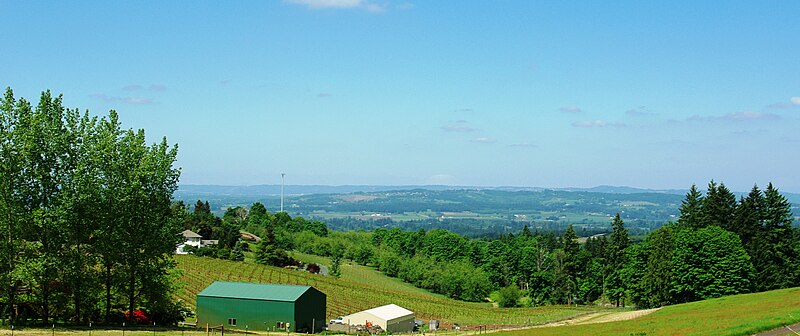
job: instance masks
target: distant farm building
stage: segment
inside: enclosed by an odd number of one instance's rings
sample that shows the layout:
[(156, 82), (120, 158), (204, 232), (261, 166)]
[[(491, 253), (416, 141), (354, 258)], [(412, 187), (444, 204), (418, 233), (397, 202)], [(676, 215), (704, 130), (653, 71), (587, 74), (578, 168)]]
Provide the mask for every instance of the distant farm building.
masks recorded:
[(412, 332), (414, 327), (415, 316), (413, 312), (394, 304), (390, 304), (348, 315), (343, 317), (343, 321), (351, 325), (375, 325), (379, 326), (385, 331), (393, 333)]
[(202, 291), (197, 296), (197, 325), (202, 327), (223, 325), (227, 328), (273, 331), (278, 330), (297, 332), (318, 332), (325, 329), (326, 295), (313, 287), (304, 286), (216, 281)]
[(202, 240), (202, 236), (190, 230), (186, 230), (180, 233), (184, 239), (182, 243), (177, 246), (176, 250), (176, 254), (185, 254), (189, 253), (184, 250), (184, 246), (193, 246), (197, 248), (204, 247), (210, 245), (218, 244), (218, 240)]

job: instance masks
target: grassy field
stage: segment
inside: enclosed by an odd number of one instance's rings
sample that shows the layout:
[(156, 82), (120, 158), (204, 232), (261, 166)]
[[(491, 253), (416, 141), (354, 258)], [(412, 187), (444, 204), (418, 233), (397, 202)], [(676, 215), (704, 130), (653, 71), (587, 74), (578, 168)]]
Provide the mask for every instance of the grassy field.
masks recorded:
[(555, 327), (538, 328), (502, 333), (513, 335), (684, 335), (751, 335), (758, 332), (769, 330), (789, 324), (800, 322), (800, 287), (760, 293), (732, 296), (709, 300), (665, 307), (651, 314), (634, 320), (596, 324)]
[[(493, 307), (490, 303), (472, 303), (455, 300), (420, 289), (393, 278), (388, 277), (368, 267), (349, 264), (343, 264), (341, 278), (311, 274), (307, 272), (248, 263), (228, 261), (188, 255), (180, 255), (175, 257), (186, 289), (179, 294), (180, 298), (191, 305), (195, 304), (196, 294), (216, 280), (264, 283), (278, 283), (314, 286), (327, 295), (327, 317), (333, 318), (382, 305), (394, 303), (414, 311), (419, 319), (440, 319), (445, 327), (455, 323), (465, 328), (474, 325), (513, 326), (534, 325), (576, 316), (598, 308), (563, 306), (554, 306), (531, 308), (502, 309)], [(327, 264), (327, 260), (319, 257), (295, 254), (295, 258)]]

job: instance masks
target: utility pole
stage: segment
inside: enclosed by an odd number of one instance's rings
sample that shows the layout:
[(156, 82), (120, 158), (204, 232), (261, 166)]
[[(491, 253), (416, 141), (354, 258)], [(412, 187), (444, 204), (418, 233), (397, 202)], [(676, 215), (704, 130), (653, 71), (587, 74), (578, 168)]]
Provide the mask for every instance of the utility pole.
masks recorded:
[(284, 210), (284, 189), (285, 173), (281, 173), (281, 180), (282, 178), (281, 185), (281, 195), (280, 212), (283, 212)]

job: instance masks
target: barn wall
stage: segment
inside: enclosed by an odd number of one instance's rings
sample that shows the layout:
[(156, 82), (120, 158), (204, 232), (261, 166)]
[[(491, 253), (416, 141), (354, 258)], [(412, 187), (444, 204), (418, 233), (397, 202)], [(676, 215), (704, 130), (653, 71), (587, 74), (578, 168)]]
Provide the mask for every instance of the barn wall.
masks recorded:
[(367, 321), (374, 325), (380, 325), (383, 330), (386, 330), (387, 326), (387, 321), (380, 318), (372, 314), (363, 311), (361, 312), (355, 313), (344, 317), (344, 322), (350, 325), (365, 325)]
[(414, 315), (408, 315), (388, 321), (387, 322), (387, 326), (384, 330), (394, 333), (399, 333), (412, 332), (414, 327), (414, 323), (415, 317)]
[(297, 325), (297, 330), (301, 332), (305, 332), (313, 330), (313, 332), (321, 332), (324, 328), (327, 322), (326, 317), (326, 295), (312, 287), (295, 301), (295, 321)]
[[(197, 309), (198, 327), (225, 325), (226, 328), (243, 329), (247, 326), (248, 330), (275, 330), (277, 322), (290, 322), (292, 332), (296, 328), (294, 302), (287, 302), (229, 298), (197, 296)], [(228, 318), (236, 318), (237, 322), (235, 326), (228, 324)]]

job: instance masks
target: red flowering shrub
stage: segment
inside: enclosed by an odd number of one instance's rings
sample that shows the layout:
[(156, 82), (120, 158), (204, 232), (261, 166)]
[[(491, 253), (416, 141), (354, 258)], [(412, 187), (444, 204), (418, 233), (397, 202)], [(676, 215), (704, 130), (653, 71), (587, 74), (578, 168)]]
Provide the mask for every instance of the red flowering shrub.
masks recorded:
[(143, 324), (151, 324), (151, 320), (150, 319), (147, 315), (145, 311), (141, 309), (136, 309), (138, 310), (134, 310), (132, 316), (131, 316), (130, 312), (125, 312), (126, 319), (130, 321), (131, 320), (135, 321), (136, 323)]

